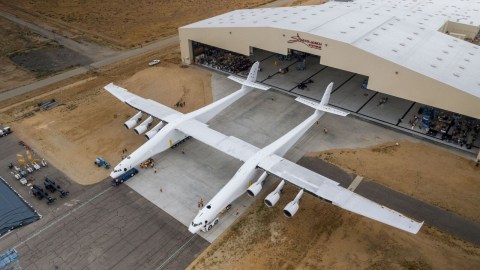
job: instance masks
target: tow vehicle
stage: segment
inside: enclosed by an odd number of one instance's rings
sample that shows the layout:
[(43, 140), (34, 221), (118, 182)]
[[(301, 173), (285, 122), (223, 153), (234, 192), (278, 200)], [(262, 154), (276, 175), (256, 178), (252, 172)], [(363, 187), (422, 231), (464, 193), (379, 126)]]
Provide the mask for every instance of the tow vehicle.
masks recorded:
[(139, 172), (136, 168), (132, 168), (125, 173), (114, 179), (112, 177), (112, 184), (115, 186), (117, 186), (121, 184), (131, 178)]

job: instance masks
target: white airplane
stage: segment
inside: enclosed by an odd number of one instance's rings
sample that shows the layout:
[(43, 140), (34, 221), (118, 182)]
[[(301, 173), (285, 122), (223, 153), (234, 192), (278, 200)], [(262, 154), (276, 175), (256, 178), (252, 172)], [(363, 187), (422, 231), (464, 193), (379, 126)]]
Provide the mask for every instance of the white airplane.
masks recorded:
[[(348, 114), (327, 105), (333, 85), (332, 82), (327, 88), (323, 98), (319, 104), (297, 97), (298, 101), (315, 108), (315, 113), (301, 124), (267, 147), (260, 149), (250, 144), (232, 136), (228, 136), (209, 128), (205, 123), (225, 108), (255, 88), (267, 90), (266, 86), (255, 83), (259, 64), (257, 61), (252, 67), (247, 79), (231, 76), (229, 78), (242, 84), (242, 88), (234, 93), (216, 102), (188, 114), (183, 114), (154, 101), (137, 96), (120, 87), (110, 84), (104, 88), (124, 102), (141, 111), (124, 124), (129, 129), (137, 124), (143, 112), (163, 121), (147, 133), (150, 140), (117, 165), (111, 174), (113, 179), (154, 155), (164, 151), (179, 142), (190, 136), (233, 157), (245, 162), (235, 175), (198, 214), (189, 227), (190, 232), (195, 233), (202, 229), (206, 231), (212, 228), (218, 221), (218, 214), (229, 204), (245, 192), (254, 196), (259, 193), (268, 173), (276, 176), (284, 180), (275, 190), (266, 197), (265, 203), (270, 207), (274, 206), (280, 198), (280, 191), (286, 181), (301, 189), (296, 198), (285, 207), (284, 212), (286, 216), (291, 217), (298, 211), (300, 198), (306, 191), (331, 203), (345, 209), (412, 233), (417, 233), (423, 224), (406, 217), (399, 213), (373, 202), (339, 186), (337, 182), (320, 175), (287, 160), (282, 157), (324, 112), (328, 112), (344, 116)], [(141, 123), (136, 129), (137, 133), (143, 133), (151, 122), (150, 116), (145, 124)], [(249, 187), (249, 182), (263, 172), (257, 181)]]
[(150, 115), (148, 118), (134, 129), (137, 134), (143, 134), (151, 124), (154, 116), (162, 121), (145, 134), (148, 141), (119, 163), (113, 170), (110, 175), (114, 179), (118, 177), (151, 157), (168, 149), (189, 137), (189, 134), (181, 131), (179, 127), (191, 124), (198, 125), (203, 125), (224, 109), (240, 98), (247, 94), (254, 88), (265, 90), (270, 89), (267, 86), (256, 83), (256, 79), (260, 62), (256, 62), (252, 66), (247, 78), (245, 79), (234, 76), (229, 76), (228, 78), (241, 84), (241, 89), (217, 101), (190, 113), (184, 114), (152, 100), (142, 98), (129, 92), (125, 89), (111, 83), (104, 87), (108, 91), (123, 102), (140, 111), (124, 124), (127, 129), (133, 128), (141, 119), (143, 112)]
[[(314, 114), (282, 137), (264, 148), (260, 149), (239, 140), (231, 141), (228, 151), (221, 150), (245, 162), (233, 177), (199, 212), (188, 228), (191, 233), (196, 233), (200, 230), (209, 231), (219, 220), (218, 215), (233, 201), (246, 192), (251, 196), (256, 196), (260, 191), (268, 173), (283, 179), (274, 191), (267, 196), (264, 201), (268, 207), (273, 207), (279, 200), (281, 191), (286, 181), (300, 188), (299, 192), (293, 201), (287, 204), (283, 211), (287, 217), (293, 217), (299, 209), (299, 201), (305, 191), (335, 205), (350, 211), (370, 218), (411, 233), (416, 234), (423, 224), (415, 221), (395, 211), (378, 204), (342, 187), (336, 182), (287, 160), (282, 157), (311, 126), (326, 112), (344, 116), (349, 114), (328, 106), (328, 102), (333, 85), (330, 82), (320, 103), (316, 103), (302, 98), (297, 98), (296, 100), (314, 108)], [(196, 133), (201, 132), (200, 140), (217, 148), (214, 144), (202, 140), (203, 136), (214, 137), (212, 132), (204, 130), (194, 132), (194, 127), (182, 128), (182, 131), (196, 137)], [(256, 179), (261, 172), (261, 175), (254, 184), (250, 185), (252, 179)]]

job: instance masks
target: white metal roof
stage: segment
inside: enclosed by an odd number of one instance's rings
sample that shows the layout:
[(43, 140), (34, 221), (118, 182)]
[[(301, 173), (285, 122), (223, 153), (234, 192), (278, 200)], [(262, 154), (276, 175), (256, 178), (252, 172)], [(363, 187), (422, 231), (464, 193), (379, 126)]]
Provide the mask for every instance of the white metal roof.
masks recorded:
[(480, 97), (480, 47), (437, 31), (448, 21), (456, 22), (480, 27), (480, 0), (357, 0), (353, 2), (329, 2), (325, 4), (316, 6), (301, 6), (282, 8), (265, 8), (234, 11), (188, 25), (184, 28), (220, 28), (251, 27), (270, 27), (308, 33), (344, 42), (375, 55), (478, 97)]

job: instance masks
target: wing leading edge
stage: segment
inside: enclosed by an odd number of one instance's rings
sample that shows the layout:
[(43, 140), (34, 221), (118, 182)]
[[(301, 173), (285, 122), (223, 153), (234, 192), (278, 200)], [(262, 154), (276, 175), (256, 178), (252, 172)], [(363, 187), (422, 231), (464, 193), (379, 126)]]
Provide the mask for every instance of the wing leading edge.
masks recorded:
[(183, 115), (179, 112), (164, 105), (150, 99), (146, 99), (138, 96), (121, 87), (111, 83), (104, 87), (105, 91), (106, 90), (123, 102), (138, 110), (142, 111), (154, 117), (162, 120), (166, 122), (174, 115)]
[(409, 218), (398, 212), (376, 203), (353, 192), (338, 185), (338, 183), (328, 178), (314, 172), (276, 155), (270, 155), (257, 165), (268, 172), (300, 188), (305, 190), (314, 195), (332, 203), (332, 204), (352, 212), (389, 225), (402, 230), (415, 234), (419, 231), (423, 224)]
[[(332, 180), (285, 159), (277, 155), (269, 155), (258, 164), (258, 167), (302, 189), (341, 208), (386, 224), (405, 231), (415, 234), (419, 231), (423, 224), (416, 221), (405, 216), (400, 213), (374, 202), (342, 187), (336, 182)], [(177, 127), (178, 130), (226, 154), (245, 162), (260, 149), (233, 136), (227, 136), (210, 128), (205, 124), (193, 119), (191, 119)]]
[(177, 129), (185, 134), (190, 136), (220, 151), (244, 162), (246, 161), (257, 152), (261, 149), (254, 146), (235, 137), (231, 136), (227, 136), (208, 127), (208, 125), (194, 119), (190, 119), (177, 127)]

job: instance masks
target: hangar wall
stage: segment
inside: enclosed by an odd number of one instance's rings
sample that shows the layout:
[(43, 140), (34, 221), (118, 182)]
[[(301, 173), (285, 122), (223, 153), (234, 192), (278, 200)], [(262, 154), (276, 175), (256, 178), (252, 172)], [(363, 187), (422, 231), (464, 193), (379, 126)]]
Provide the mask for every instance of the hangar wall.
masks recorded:
[(321, 64), (369, 76), (368, 89), (415, 101), (480, 119), (480, 98), (474, 96), (455, 88), (376, 56), (345, 43), (305, 33), (276, 28), (262, 27), (213, 27), (211, 28), (180, 28), (179, 32), (182, 60), (185, 64), (191, 64), (193, 60), (191, 45), (192, 40), (245, 55), (250, 55), (250, 47), (257, 48), (285, 55), (288, 53), (288, 48), (321, 56)]

